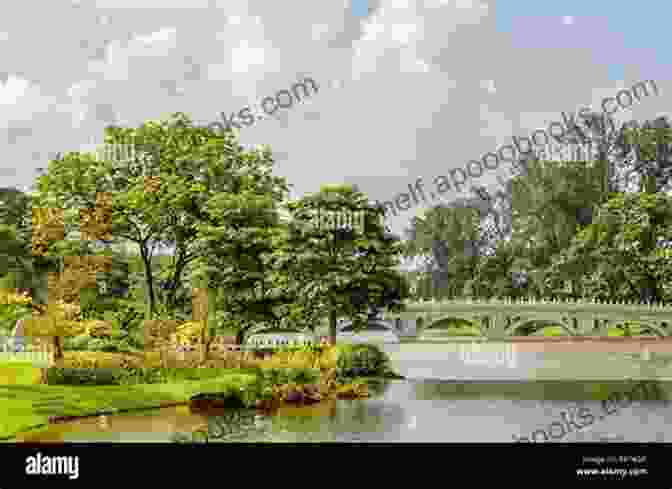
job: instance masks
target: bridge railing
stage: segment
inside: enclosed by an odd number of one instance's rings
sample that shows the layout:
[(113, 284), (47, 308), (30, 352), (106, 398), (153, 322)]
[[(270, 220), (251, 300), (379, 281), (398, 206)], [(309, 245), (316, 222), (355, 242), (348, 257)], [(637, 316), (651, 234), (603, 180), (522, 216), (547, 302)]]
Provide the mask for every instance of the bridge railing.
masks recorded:
[(658, 336), (672, 336), (672, 305), (659, 303), (643, 303), (611, 302), (592, 300), (571, 300), (567, 299), (545, 300), (523, 299), (519, 300), (505, 299), (477, 300), (471, 299), (464, 300), (424, 301), (407, 301), (405, 311), (385, 314), (385, 319), (421, 319), (424, 328), (437, 321), (450, 318), (466, 320), (478, 326), (484, 336), (509, 336), (516, 332), (520, 326), (535, 321), (554, 322), (563, 327), (569, 336), (604, 335), (609, 323), (630, 321), (644, 323), (648, 329)]

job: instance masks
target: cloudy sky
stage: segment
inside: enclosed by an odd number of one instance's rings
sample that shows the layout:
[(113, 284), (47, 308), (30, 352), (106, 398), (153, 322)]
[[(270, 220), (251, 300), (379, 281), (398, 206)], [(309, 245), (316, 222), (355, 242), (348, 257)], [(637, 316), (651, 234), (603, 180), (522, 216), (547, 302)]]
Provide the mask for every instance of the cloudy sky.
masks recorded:
[[(49, 156), (57, 152), (89, 150), (102, 141), (104, 126), (112, 124), (134, 126), (184, 111), (199, 125), (221, 120), (218, 115), (254, 105), (308, 76), (317, 81), (319, 93), (239, 131), (244, 145), (269, 144), (277, 157), (277, 173), (288, 178), (296, 197), (315, 191), (324, 183), (355, 182), (373, 200), (392, 200), (420, 176), (430, 192), (435, 178), (509, 142), (512, 135), (524, 136), (584, 106), (599, 108), (602, 99), (643, 80), (655, 80), (660, 92), (619, 115), (621, 120), (649, 118), (665, 114), (669, 103), (670, 58), (666, 49), (672, 3), (657, 0), (637, 4), (599, 0), (550, 2), (528, 0), (478, 2), (470, 0), (335, 0), (274, 2), (267, 0), (49, 0), (13, 1), (0, 18), (0, 105), (0, 142), (4, 156), (0, 165), (0, 186), (23, 187), (32, 183), (38, 167), (46, 167)], [(393, 230), (399, 233), (422, 206), (416, 206), (388, 220)], [(494, 186), (496, 172), (490, 172), (478, 182)], [(447, 192), (442, 197), (449, 201), (466, 193)]]

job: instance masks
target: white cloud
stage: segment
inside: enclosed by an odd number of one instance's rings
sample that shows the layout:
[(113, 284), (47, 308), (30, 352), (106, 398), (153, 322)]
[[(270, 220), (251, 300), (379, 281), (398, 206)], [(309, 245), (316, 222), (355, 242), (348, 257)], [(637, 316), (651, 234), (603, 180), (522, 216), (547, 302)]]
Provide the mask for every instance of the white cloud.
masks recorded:
[(20, 99), (24, 96), (28, 88), (28, 81), (24, 79), (20, 79), (12, 76), (7, 79), (0, 90), (0, 104), (5, 105), (13, 105), (18, 103)]
[(496, 89), (494, 80), (482, 80), (481, 82), (481, 86), (490, 93), (495, 93)]
[[(349, 2), (294, 1), (290, 9), (283, 3), (264, 0), (151, 0), (95, 2), (101, 10), (73, 7), (71, 24), (49, 24), (62, 11), (48, 3), (37, 20), (29, 6), (4, 26), (5, 72), (16, 77), (0, 90), (0, 127), (31, 127), (35, 134), (3, 147), (8, 161), (16, 161), (17, 175), (26, 185), (36, 164), (29, 158), (32, 151), (66, 151), (102, 137), (102, 128), (115, 116), (133, 126), (180, 111), (190, 114), (197, 124), (219, 120), (219, 112), (231, 113), (252, 105), (308, 75), (319, 84), (318, 94), (240, 132), (242, 144), (268, 143), (275, 151), (287, 155), (276, 164), (276, 172), (295, 185), (294, 195), (316, 191), (322, 183), (356, 181), (373, 200), (392, 200), (420, 175), (430, 191), (433, 179), (510, 141), (511, 135), (525, 135), (560, 118), (560, 111), (571, 110), (619, 91), (608, 79), (605, 68), (588, 51), (560, 45), (547, 55), (534, 41), (539, 32), (530, 28), (530, 49), (513, 44), (512, 34), (499, 31), (491, 8), (475, 1), (435, 0), (399, 1), (379, 0), (365, 20), (352, 15)], [(94, 60), (79, 47), (83, 37), (95, 46), (110, 38), (103, 57)], [(630, 113), (645, 118), (645, 108), (664, 106), (664, 93), (654, 102), (643, 102)], [(412, 208), (390, 222), (398, 230), (416, 211)], [(34, 47), (25, 32), (38, 32)]]
[(262, 47), (251, 46), (249, 40), (243, 38), (238, 46), (232, 48), (231, 57), (231, 70), (233, 73), (242, 74), (249, 72), (254, 66), (263, 67), (264, 65), (266, 50)]

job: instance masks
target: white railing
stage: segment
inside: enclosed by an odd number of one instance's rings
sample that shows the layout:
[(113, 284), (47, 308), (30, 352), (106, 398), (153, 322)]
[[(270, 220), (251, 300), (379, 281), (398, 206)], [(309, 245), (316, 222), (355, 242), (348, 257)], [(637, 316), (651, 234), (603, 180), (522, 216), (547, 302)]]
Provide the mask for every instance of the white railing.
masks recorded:
[(503, 349), (498, 345), (495, 347), (478, 343), (472, 343), (468, 344), (459, 344), (458, 348), (460, 360), (468, 365), (504, 366), (508, 368), (515, 368), (517, 364), (516, 345), (509, 343), (505, 344)]
[(52, 365), (54, 361), (54, 354), (51, 352), (36, 352), (0, 352), (0, 362), (31, 362), (35, 364), (48, 365)]
[(267, 346), (271, 347), (286, 346), (296, 346), (317, 345), (320, 343), (318, 338), (305, 335), (290, 336), (279, 334), (260, 334), (256, 335), (252, 335), (246, 343), (247, 346)]

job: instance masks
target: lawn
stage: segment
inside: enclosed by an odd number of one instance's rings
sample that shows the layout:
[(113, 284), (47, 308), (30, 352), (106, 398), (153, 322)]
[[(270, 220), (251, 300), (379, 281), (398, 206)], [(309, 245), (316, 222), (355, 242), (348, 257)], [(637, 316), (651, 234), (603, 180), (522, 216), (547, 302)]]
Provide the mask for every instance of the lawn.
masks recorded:
[[(184, 380), (171, 383), (112, 386), (67, 386), (38, 384), (40, 376), (39, 369), (29, 363), (5, 362), (0, 364), (0, 440), (11, 441), (17, 433), (47, 426), (49, 416), (81, 416), (116, 413), (129, 410), (153, 408), (186, 403), (193, 396), (200, 394), (233, 392), (253, 383), (256, 376), (249, 371), (221, 369), (215, 373), (206, 368), (208, 378), (199, 380)], [(184, 377), (194, 377), (186, 372)]]

